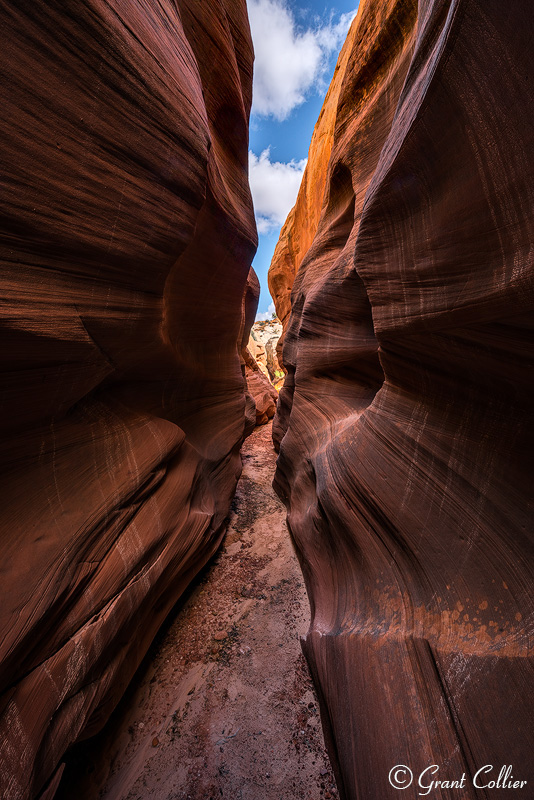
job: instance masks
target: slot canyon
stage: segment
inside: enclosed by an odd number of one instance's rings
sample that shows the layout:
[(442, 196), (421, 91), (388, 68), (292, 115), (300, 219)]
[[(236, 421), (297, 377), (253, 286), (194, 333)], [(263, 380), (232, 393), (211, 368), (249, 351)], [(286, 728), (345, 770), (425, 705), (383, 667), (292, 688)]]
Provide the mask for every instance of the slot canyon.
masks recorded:
[(313, 133), (297, 200), (281, 230), (268, 275), (276, 317), (255, 322), (261, 286), (252, 266), (258, 241), (248, 168), (254, 53), (246, 0), (4, 0), (0, 6), (2, 25), (2, 387), (0, 587), (0, 800), (396, 800), (509, 800), (534, 798), (534, 539), (533, 535), (534, 245), (534, 10), (526, 0), (360, 0)]

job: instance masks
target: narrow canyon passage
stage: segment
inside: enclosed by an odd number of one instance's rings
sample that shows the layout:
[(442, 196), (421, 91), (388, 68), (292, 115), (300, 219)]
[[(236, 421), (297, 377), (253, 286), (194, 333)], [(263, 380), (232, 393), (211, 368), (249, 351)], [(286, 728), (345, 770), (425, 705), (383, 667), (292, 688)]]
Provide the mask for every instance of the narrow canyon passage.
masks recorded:
[[(70, 3), (10, 0), (1, 4), (2, 163), (0, 408), (0, 800), (370, 800), (419, 800), (421, 789), (439, 800), (532, 800), (534, 780), (534, 418), (531, 410), (534, 387), (534, 16), (530, 0), (372, 0), (328, 6), (299, 0), (74, 0)], [(286, 61), (302, 72), (357, 5), (358, 9), (341, 50), (321, 109), (322, 78), (314, 80), (318, 117), (283, 67)], [(310, 140), (287, 107), (277, 115), (259, 102), (269, 74), (316, 125)], [(338, 787), (325, 752), (316, 690)], [(273, 304), (261, 301), (266, 268)], [(273, 175), (291, 178), (287, 195)]]
[(81, 744), (63, 779), (59, 794), (60, 800), (76, 797), (80, 800), (207, 800), (226, 797), (230, 800), (319, 800), (338, 797), (325, 749), (316, 698), (298, 640), (308, 626), (308, 602), (285, 522), (285, 510), (271, 488), (276, 458), (271, 442), (271, 423), (256, 429), (243, 445), (243, 471), (232, 508), (229, 527), (221, 550), (201, 576), (163, 634), (159, 636), (105, 731), (92, 742)]

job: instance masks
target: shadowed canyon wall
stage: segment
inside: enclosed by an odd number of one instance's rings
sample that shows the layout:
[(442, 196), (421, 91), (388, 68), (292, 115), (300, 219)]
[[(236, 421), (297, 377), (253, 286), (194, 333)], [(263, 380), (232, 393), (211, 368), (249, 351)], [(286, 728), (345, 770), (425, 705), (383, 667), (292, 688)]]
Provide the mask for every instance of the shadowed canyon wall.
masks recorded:
[[(302, 193), (285, 227), (271, 268), (276, 308), (286, 326), (283, 359), (288, 372), (275, 419), (275, 439), (280, 451), (274, 486), (287, 505), (289, 524), (306, 580), (312, 611), (312, 623), (303, 645), (321, 697), (323, 722), (342, 798), (388, 800), (400, 794), (387, 778), (394, 765), (408, 765), (416, 777), (402, 797), (418, 798), (417, 776), (429, 765), (440, 766), (425, 782), (466, 778), (463, 790), (434, 786), (432, 798), (489, 798), (491, 790), (473, 786), (476, 771), (490, 764), (494, 769), (477, 777), (478, 787), (497, 780), (501, 765), (513, 765), (514, 779), (528, 780), (527, 789), (501, 788), (499, 797), (528, 797), (534, 782), (532, 720), (534, 716), (532, 462), (534, 184), (533, 13), (526, 0), (434, 0), (363, 0), (349, 36), (350, 47), (338, 82), (324, 197), (318, 198), (319, 219), (311, 246), (287, 267), (291, 243), (300, 240), (299, 218), (309, 213)], [(300, 259), (291, 297), (291, 316), (287, 319), (287, 286)], [(323, 171), (322, 155), (316, 165), (312, 149), (306, 172)]]
[(0, 796), (6, 800), (53, 796), (60, 776), (62, 755), (71, 743), (95, 733), (108, 718), (161, 623), (189, 581), (217, 548), (240, 469), (239, 449), (247, 425), (254, 425), (255, 410), (245, 391), (239, 352), (255, 315), (254, 292), (244, 291), (257, 240), (247, 176), (248, 120), (251, 98), (253, 55), (244, 0), (81, 1), (3, 2), (2, 7), (2, 135), (3, 187), (2, 449), (0, 568)]

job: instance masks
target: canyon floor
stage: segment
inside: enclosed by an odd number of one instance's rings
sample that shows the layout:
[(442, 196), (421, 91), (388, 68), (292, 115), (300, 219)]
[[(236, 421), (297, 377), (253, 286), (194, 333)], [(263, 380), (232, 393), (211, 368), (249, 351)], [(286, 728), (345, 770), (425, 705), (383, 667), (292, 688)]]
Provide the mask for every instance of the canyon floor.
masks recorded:
[(285, 523), (285, 510), (271, 488), (276, 458), (271, 441), (271, 423), (255, 430), (243, 446), (243, 473), (239, 482), (223, 547), (197, 580), (161, 632), (110, 722), (98, 737), (79, 746), (69, 760), (60, 791), (61, 800), (216, 800), (327, 800), (338, 796), (323, 740), (317, 701), (298, 639), (308, 626), (308, 604), (301, 574)]

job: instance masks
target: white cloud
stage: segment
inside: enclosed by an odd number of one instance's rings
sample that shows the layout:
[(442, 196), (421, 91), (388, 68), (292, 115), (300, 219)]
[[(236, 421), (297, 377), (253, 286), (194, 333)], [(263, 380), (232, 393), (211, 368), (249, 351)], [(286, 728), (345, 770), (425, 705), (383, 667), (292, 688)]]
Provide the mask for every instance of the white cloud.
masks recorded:
[(270, 157), (270, 149), (266, 148), (259, 157), (249, 150), (249, 179), (254, 203), (257, 225), (259, 234), (265, 234), (281, 226), (284, 222), (296, 199), (307, 160), (284, 162), (271, 162)]
[(324, 90), (321, 80), (327, 67), (330, 56), (340, 49), (356, 11), (341, 15), (338, 22), (334, 24), (332, 15), (327, 22), (316, 19), (314, 28), (299, 30), (292, 12), (286, 0), (248, 0), (248, 9), (255, 54), (253, 101), (253, 113), (264, 116), (273, 116), (280, 121), (286, 119), (293, 109), (304, 102), (308, 91), (314, 86)]
[(323, 48), (328, 51), (339, 51), (344, 42), (349, 30), (351, 24), (357, 13), (357, 7), (353, 11), (342, 14), (336, 24), (333, 24), (332, 17), (327, 25), (324, 26), (317, 31), (318, 40)]
[(276, 312), (274, 302), (271, 302), (268, 308), (267, 312), (258, 313), (256, 316), (255, 321), (261, 321), (270, 320)]

